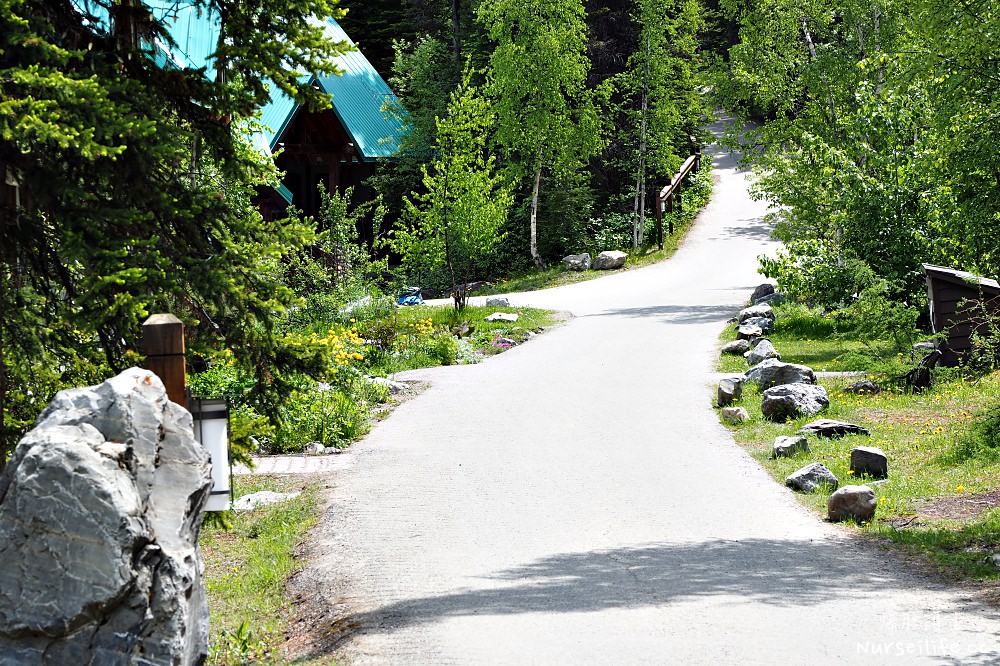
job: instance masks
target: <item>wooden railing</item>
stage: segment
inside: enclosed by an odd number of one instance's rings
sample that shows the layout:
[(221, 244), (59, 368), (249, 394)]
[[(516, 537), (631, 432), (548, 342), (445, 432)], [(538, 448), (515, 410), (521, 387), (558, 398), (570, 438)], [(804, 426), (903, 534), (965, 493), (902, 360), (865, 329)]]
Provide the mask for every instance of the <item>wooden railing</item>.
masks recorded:
[[(688, 174), (697, 172), (700, 167), (701, 153), (698, 148), (694, 148), (693, 154), (685, 160), (677, 174), (672, 178), (668, 180), (667, 185), (658, 192), (655, 205), (657, 224), (657, 231), (658, 249), (663, 250), (663, 212), (673, 213), (675, 202), (678, 210), (682, 209), (682, 184), (684, 179)], [(672, 235), (674, 231), (673, 218), (668, 217), (668, 232)]]

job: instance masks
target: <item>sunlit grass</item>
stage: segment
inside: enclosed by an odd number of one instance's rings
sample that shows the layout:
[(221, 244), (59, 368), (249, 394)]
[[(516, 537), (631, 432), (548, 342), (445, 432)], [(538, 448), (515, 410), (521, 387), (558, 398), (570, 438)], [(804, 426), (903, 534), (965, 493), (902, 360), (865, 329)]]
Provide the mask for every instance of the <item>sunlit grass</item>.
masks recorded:
[[(766, 421), (761, 414), (761, 393), (753, 383), (745, 386), (741, 404), (752, 417), (745, 425), (730, 426), (737, 441), (780, 483), (794, 471), (812, 462), (822, 462), (840, 479), (841, 485), (874, 481), (853, 476), (849, 468), (851, 448), (868, 445), (882, 449), (888, 457), (890, 477), (874, 486), (878, 503), (876, 520), (862, 528), (866, 534), (885, 538), (935, 562), (937, 566), (961, 577), (999, 578), (996, 566), (983, 564), (984, 556), (1000, 550), (1000, 518), (996, 512), (988, 512), (969, 520), (950, 520), (920, 515), (921, 509), (938, 498), (967, 497), (1000, 487), (1000, 451), (979, 443), (972, 426), (983, 418), (984, 410), (1000, 403), (1000, 371), (973, 380), (947, 368), (936, 372), (933, 386), (919, 394), (902, 391), (897, 376), (914, 366), (917, 356), (895, 351), (887, 342), (872, 348), (841, 334), (812, 338), (779, 328), (770, 338), (784, 361), (807, 364), (815, 370), (867, 370), (865, 376), (879, 382), (886, 390), (876, 394), (855, 394), (842, 391), (861, 377), (824, 377), (818, 381), (828, 392), (832, 406), (817, 416), (799, 418), (784, 424)], [(810, 451), (774, 461), (770, 456), (775, 437), (791, 434), (816, 417), (849, 421), (870, 429), (872, 437), (850, 436), (839, 439), (808, 438)], [(807, 506), (825, 517), (828, 492), (796, 495)], [(722, 357), (718, 368), (725, 372), (745, 372), (748, 367), (743, 357)], [(736, 337), (729, 326), (719, 338), (723, 343)]]

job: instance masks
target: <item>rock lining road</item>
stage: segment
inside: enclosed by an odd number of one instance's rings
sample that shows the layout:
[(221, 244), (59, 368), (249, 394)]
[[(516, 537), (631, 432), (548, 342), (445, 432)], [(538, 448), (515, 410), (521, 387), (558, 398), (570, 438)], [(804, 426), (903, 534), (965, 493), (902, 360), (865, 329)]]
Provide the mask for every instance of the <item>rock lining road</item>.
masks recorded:
[(404, 404), (338, 460), (326, 510), (309, 543), (311, 565), (296, 580), (296, 590), (340, 615), (329, 632), (346, 638), (337, 655), (350, 664), (1000, 664), (1000, 620), (996, 612), (903, 568), (803, 508), (734, 443), (711, 407), (713, 388), (709, 383), (718, 332), (758, 283), (756, 255), (773, 251), (762, 205), (748, 198), (746, 178), (727, 154), (715, 154), (716, 193), (676, 257), (660, 264), (547, 291), (510, 295), (512, 304), (572, 311), (574, 319), (483, 364), (407, 372), (405, 378), (429, 381), (432, 387)]

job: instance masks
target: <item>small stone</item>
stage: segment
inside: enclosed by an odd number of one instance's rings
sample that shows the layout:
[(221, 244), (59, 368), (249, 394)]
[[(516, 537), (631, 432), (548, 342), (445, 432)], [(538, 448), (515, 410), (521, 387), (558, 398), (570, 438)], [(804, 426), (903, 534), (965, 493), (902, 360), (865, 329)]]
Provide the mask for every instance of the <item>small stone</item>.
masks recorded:
[(755, 344), (751, 343), (752, 348), (744, 354), (750, 366), (755, 366), (767, 359), (772, 358), (780, 360), (780, 355), (769, 340), (765, 338), (759, 338)]
[(778, 436), (775, 440), (772, 446), (772, 458), (791, 457), (800, 452), (809, 452), (808, 443), (805, 437), (799, 436)]
[(870, 431), (860, 426), (846, 422), (828, 419), (821, 419), (809, 423), (803, 426), (798, 430), (798, 434), (808, 435), (813, 434), (821, 437), (832, 438), (838, 438), (850, 434), (858, 434), (870, 436)]
[(261, 507), (280, 503), (299, 496), (300, 492), (285, 493), (281, 493), (270, 491), (260, 491), (237, 498), (232, 505), (232, 509), (237, 512), (243, 512), (256, 509)]
[(850, 386), (843, 389), (843, 393), (862, 394), (876, 394), (881, 392), (881, 386), (873, 381), (864, 379), (856, 382)]
[(748, 340), (744, 339), (740, 339), (728, 343), (721, 348), (721, 354), (739, 355), (743, 355), (750, 350), (750, 344)]
[(774, 331), (774, 320), (766, 317), (753, 317), (747, 319), (742, 322), (741, 326), (752, 325), (758, 326), (765, 335)]
[(858, 477), (867, 475), (876, 478), (884, 478), (888, 477), (888, 467), (887, 456), (881, 449), (873, 447), (856, 447), (851, 452), (850, 470)]
[(786, 485), (802, 492), (810, 493), (814, 491), (822, 485), (827, 485), (836, 488), (839, 486), (839, 481), (836, 477), (830, 470), (820, 463), (812, 463), (794, 472), (785, 479)]
[(719, 407), (726, 407), (736, 401), (740, 400), (742, 396), (742, 388), (744, 380), (741, 376), (734, 378), (723, 378), (719, 383), (717, 393), (717, 402)]
[(496, 321), (516, 322), (520, 316), (517, 314), (497, 312), (485, 317), (485, 321), (491, 322)]
[(741, 424), (747, 422), (750, 418), (748, 413), (744, 407), (726, 407), (722, 409), (722, 415), (723, 419), (732, 424)]
[(603, 251), (595, 259), (592, 266), (593, 270), (608, 270), (620, 268), (625, 265), (627, 258), (627, 254), (620, 251)]
[(398, 395), (406, 392), (408, 386), (406, 383), (397, 381), (383, 377), (369, 377), (368, 379), (369, 383), (375, 384), (387, 387), (391, 395)]
[(590, 270), (592, 263), (590, 253), (582, 253), (584, 254), (573, 255), (569, 255), (563, 258), (562, 262), (567, 269), (580, 272)]
[(486, 299), (485, 305), (488, 307), (510, 307), (510, 303), (508, 297), (491, 297)]
[(775, 318), (775, 314), (772, 308), (768, 305), (764, 304), (765, 305), (755, 305), (741, 310), (738, 316), (738, 321), (742, 323), (750, 319), (761, 318), (767, 318), (773, 321)]
[(737, 338), (743, 340), (748, 340), (752, 338), (761, 336), (763, 333), (762, 329), (757, 324), (740, 324), (737, 330)]
[(764, 391), (761, 408), (764, 416), (769, 420), (781, 423), (791, 418), (795, 418), (805, 415), (812, 416), (829, 407), (829, 401), (825, 387), (808, 384), (797, 383), (774, 386)]
[(870, 522), (875, 514), (877, 503), (874, 490), (866, 485), (848, 485), (835, 491), (828, 499), (828, 516), (830, 521), (839, 522), (852, 519), (858, 523)]
[(775, 294), (776, 290), (774, 285), (770, 283), (763, 283), (754, 289), (749, 301), (753, 304), (757, 304), (761, 298)]

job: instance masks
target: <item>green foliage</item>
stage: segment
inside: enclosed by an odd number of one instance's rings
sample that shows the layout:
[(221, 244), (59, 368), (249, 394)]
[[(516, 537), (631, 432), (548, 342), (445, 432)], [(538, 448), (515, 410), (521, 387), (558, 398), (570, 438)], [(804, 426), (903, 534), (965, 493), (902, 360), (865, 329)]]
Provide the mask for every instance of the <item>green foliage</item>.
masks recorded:
[[(0, 214), (0, 450), (8, 451), (35, 409), (59, 387), (88, 383), (135, 363), (141, 323), (150, 312), (172, 311), (186, 321), (195, 350), (224, 346), (237, 349), (262, 398), (280, 392), (284, 362), (299, 367), (305, 362), (274, 335), (276, 316), (295, 302), (294, 294), (260, 266), (289, 255), (313, 239), (313, 225), (299, 219), (264, 221), (252, 204), (257, 187), (276, 181), (274, 166), (247, 144), (245, 129), (270, 96), (267, 85), (276, 86), (314, 109), (329, 99), (298, 78), (297, 71), (332, 72), (331, 59), (347, 46), (328, 42), (312, 17), (340, 14), (331, 0), (217, 0), (210, 3), (222, 25), (213, 76), (201, 69), (160, 67), (148, 55), (148, 43), (171, 41), (164, 27), (142, 4), (91, 0), (81, 3), (95, 15), (85, 19), (69, 1), (5, 0), (0, 1), (0, 167), (5, 183)], [(17, 313), (25, 303), (31, 303), (33, 322)], [(31, 388), (33, 395), (8, 393), (21, 384)], [(60, 368), (42, 374), (28, 367)], [(37, 329), (49, 331), (37, 345)]]
[(520, 177), (533, 179), (529, 245), (532, 258), (540, 269), (546, 265), (538, 250), (537, 223), (540, 182), (543, 172), (550, 173), (556, 183), (581, 168), (600, 150), (604, 143), (597, 105), (607, 90), (592, 91), (586, 87), (589, 62), (586, 56), (586, 27), (582, 0), (492, 0), (478, 5), (477, 17), (496, 45), (491, 57), (488, 85), (497, 115), (497, 141), (509, 161), (510, 169)]
[(317, 502), (319, 487), (316, 482), (305, 482), (295, 477), (265, 476), (244, 476), (234, 478), (234, 492), (237, 497), (263, 490), (286, 492), (301, 491), (299, 496), (281, 503), (242, 513), (231, 512), (227, 526), (203, 524), (199, 542), (205, 565), (204, 581), (212, 614), (210, 642), (211, 663), (221, 666), (242, 666), (248, 663), (258, 663), (273, 656), (284, 640), (289, 604), (285, 594), (288, 579), (301, 567), (303, 561), (296, 556), (296, 548), (308, 529), (316, 522), (318, 514)]
[(834, 244), (817, 240), (798, 240), (787, 243), (773, 258), (763, 255), (759, 257), (760, 272), (767, 277), (776, 279), (781, 292), (788, 298), (808, 304), (832, 309), (845, 306), (854, 300), (857, 294), (874, 281), (874, 274), (866, 263)]
[(429, 167), (424, 169), (423, 184), (427, 192), (406, 200), (405, 223), (394, 230), (390, 243), (392, 249), (402, 255), (404, 268), (431, 270), (447, 268), (457, 311), (464, 308), (467, 293), (455, 286), (472, 281), (477, 262), (485, 258), (500, 238), (500, 230), (512, 202), (512, 192), (503, 177), (495, 174), (495, 158), (487, 153), (487, 132), (492, 122), (492, 114), (488, 104), (471, 84), (471, 72), (466, 71), (462, 84), (451, 97), (446, 116), (437, 120), (436, 156)]
[[(765, 122), (733, 133), (733, 142), (747, 142), (759, 176), (757, 193), (781, 209), (777, 235), (787, 242), (813, 245), (791, 249), (807, 262), (827, 251), (863, 260), (875, 274), (893, 284), (894, 297), (916, 302), (924, 288), (920, 262), (950, 265), (990, 276), (1000, 272), (996, 175), (1000, 170), (996, 140), (999, 114), (995, 58), (980, 37), (1000, 28), (1000, 14), (995, 7), (931, 0), (865, 3), (854, 0), (825, 0), (804, 5), (786, 0), (747, 3), (725, 0), (720, 8), (739, 25), (740, 37), (715, 85), (720, 103), (746, 119), (759, 115)], [(838, 303), (844, 299), (843, 279), (835, 274), (830, 296), (808, 296), (815, 302)]]
[(917, 322), (920, 312), (917, 308), (892, 298), (887, 285), (884, 281), (877, 281), (864, 289), (855, 301), (848, 307), (837, 313), (839, 321), (846, 322), (846, 326), (852, 330), (854, 336), (873, 349), (876, 342), (889, 341), (893, 343), (893, 351), (909, 355), (912, 351), (914, 343), (919, 333)]

